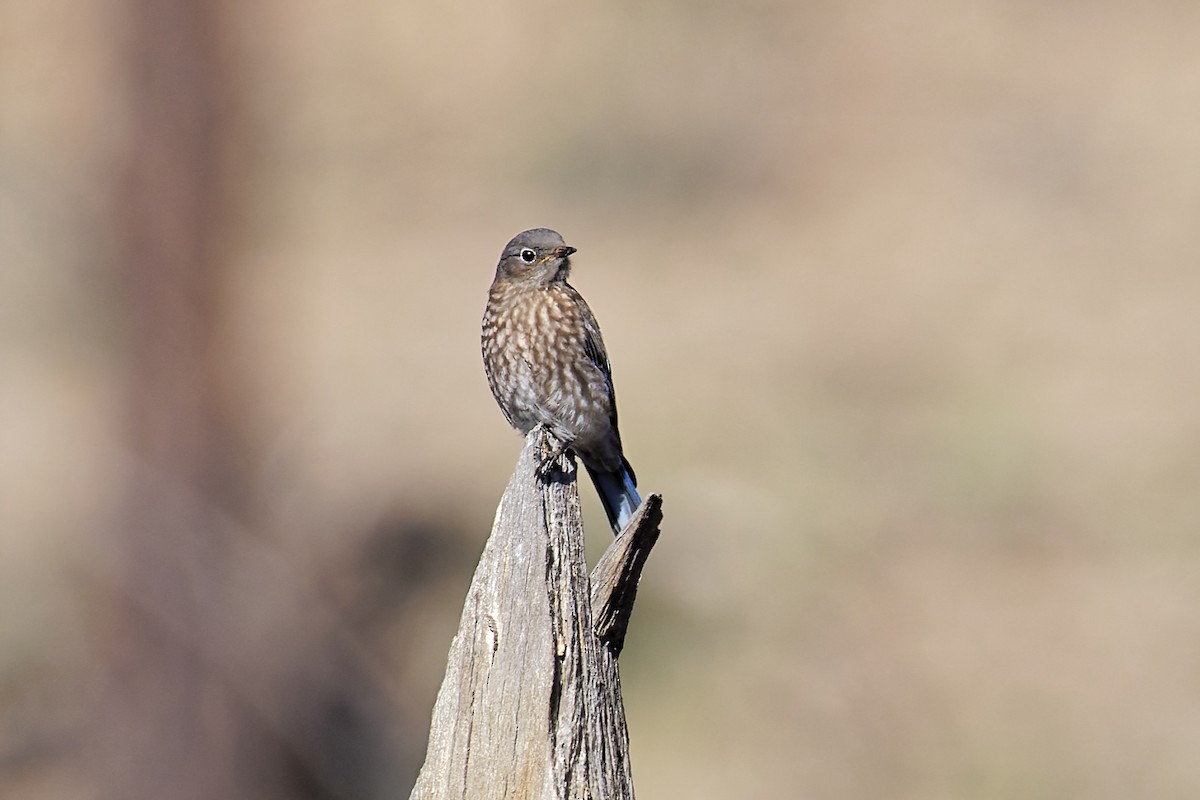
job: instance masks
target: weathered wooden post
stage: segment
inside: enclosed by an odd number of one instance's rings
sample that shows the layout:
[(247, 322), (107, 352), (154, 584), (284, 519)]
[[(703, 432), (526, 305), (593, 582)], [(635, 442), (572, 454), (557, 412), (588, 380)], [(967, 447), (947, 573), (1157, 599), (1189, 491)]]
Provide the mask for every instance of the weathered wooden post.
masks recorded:
[(533, 798), (548, 800), (631, 800), (634, 796), (617, 662), (643, 565), (659, 534), (661, 495), (649, 494), (620, 536), (615, 539), (588, 580), (574, 460), (564, 455), (557, 470), (543, 478), (536, 473), (543, 452), (551, 452), (552, 439), (540, 427), (530, 433), (496, 514), (494, 525), (468, 592), (458, 632), (451, 645), (446, 674), (434, 707), (427, 757), (410, 800)]

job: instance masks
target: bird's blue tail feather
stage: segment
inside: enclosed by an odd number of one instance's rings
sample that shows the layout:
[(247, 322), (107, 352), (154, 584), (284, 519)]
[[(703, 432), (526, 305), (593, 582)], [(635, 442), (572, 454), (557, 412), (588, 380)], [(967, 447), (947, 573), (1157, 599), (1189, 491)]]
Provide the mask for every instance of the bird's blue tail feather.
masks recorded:
[(623, 460), (621, 472), (604, 472), (585, 465), (594, 483), (614, 534), (618, 536), (642, 502), (636, 488), (636, 478), (628, 463)]

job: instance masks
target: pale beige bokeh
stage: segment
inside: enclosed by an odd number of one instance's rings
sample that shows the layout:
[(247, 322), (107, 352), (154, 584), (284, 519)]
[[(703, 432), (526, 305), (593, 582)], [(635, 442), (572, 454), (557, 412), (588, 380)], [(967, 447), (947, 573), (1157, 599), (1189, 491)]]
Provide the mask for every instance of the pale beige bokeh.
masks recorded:
[[(232, 380), (242, 387), (250, 474), (275, 562), (305, 574), (360, 547), (376, 521), (399, 513), (461, 530), (468, 551), (480, 546), (520, 445), (489, 397), (477, 348), (482, 305), (500, 247), (519, 229), (549, 225), (579, 249), (572, 278), (600, 318), (613, 365), (627, 453), (644, 488), (665, 495), (663, 538), (648, 566), (622, 665), (637, 788), (644, 798), (1200, 797), (1200, 209), (1200, 4), (840, 2), (818, 6), (763, 2), (567, 7), (543, 2), (424, 6), (397, 2), (229, 4), (225, 13), (232, 109), (231, 196), (221, 215)], [(127, 129), (122, 49), (127, 22), (117, 4), (6, 1), (0, 8), (0, 793), (6, 798), (94, 797), (89, 770), (72, 759), (90, 689), (96, 598), (111, 590), (114, 557), (104, 534), (135, 459), (122, 442), (123, 346), (109, 209)], [(384, 671), (391, 653), (421, 644), (420, 674), (403, 675), (405, 703), (431, 705), (461, 598), (448, 591), (426, 629), (392, 629), (371, 647)], [(592, 530), (608, 535), (588, 485), (581, 487)], [(246, 603), (271, 605), (269, 585), (243, 587)]]

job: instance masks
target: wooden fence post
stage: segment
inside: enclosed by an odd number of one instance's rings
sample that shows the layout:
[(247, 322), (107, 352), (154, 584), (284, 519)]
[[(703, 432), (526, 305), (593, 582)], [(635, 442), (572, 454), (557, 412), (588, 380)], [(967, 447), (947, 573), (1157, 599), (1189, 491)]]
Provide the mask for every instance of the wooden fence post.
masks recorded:
[(435, 704), (426, 760), (409, 800), (500, 800), (510, 798), (553, 800), (631, 800), (634, 796), (617, 662), (644, 563), (659, 534), (662, 496), (650, 494), (600, 561), (590, 580), (587, 574), (574, 459), (565, 456), (546, 478), (537, 476), (537, 466), (554, 441), (540, 428), (531, 431), (498, 509), (492, 530), (468, 592), (459, 628), (451, 645), (446, 674)]

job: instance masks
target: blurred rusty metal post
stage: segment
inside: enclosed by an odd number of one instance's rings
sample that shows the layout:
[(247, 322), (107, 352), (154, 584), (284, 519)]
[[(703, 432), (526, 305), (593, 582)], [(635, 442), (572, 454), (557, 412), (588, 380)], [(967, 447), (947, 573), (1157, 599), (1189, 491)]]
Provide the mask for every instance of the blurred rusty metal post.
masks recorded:
[(452, 643), (446, 674), (435, 704), (426, 759), (411, 800), (534, 798), (623, 800), (634, 798), (628, 740), (617, 662), (644, 561), (658, 537), (662, 496), (649, 495), (588, 580), (574, 460), (563, 456), (560, 470), (544, 481), (535, 474), (542, 454), (552, 443), (540, 427), (531, 431), (497, 512), (493, 528), (467, 595), (459, 629)]

